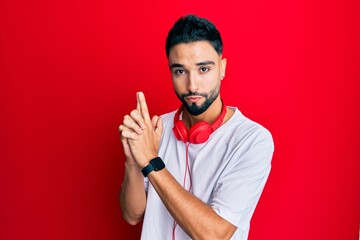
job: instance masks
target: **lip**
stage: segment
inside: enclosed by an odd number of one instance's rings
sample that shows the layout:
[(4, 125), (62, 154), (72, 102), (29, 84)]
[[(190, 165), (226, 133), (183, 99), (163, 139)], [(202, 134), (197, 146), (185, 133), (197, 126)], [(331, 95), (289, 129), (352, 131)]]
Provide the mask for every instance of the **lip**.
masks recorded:
[(188, 96), (190, 97), (186, 97), (186, 99), (193, 103), (197, 102), (198, 101), (203, 97), (201, 96)]

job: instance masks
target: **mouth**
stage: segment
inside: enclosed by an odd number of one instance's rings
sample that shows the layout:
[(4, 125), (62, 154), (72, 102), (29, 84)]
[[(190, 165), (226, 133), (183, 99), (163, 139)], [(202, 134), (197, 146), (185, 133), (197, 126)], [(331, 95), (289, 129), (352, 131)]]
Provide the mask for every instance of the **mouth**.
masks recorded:
[(195, 103), (199, 101), (202, 97), (203, 96), (188, 96), (190, 97), (188, 97), (184, 98), (192, 103)]

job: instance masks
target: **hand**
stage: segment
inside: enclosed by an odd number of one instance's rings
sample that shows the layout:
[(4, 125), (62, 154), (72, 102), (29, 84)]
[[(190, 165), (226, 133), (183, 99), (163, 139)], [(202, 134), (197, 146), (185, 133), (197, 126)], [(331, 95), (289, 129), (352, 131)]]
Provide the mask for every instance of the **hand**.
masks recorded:
[(138, 135), (142, 134), (142, 130), (145, 128), (145, 124), (141, 115), (139, 101), (137, 101), (137, 109), (134, 109), (129, 115), (125, 115), (123, 120), (123, 124), (119, 126), (119, 130), (121, 135), (121, 140), (123, 147), (124, 153), (126, 157), (126, 163), (127, 163), (132, 166), (134, 165), (137, 166), (137, 164), (132, 153), (131, 152), (129, 144), (129, 139), (131, 138), (136, 139)]
[(145, 167), (149, 162), (149, 161), (157, 156), (163, 127), (162, 126), (162, 119), (157, 116), (154, 116), (151, 121), (150, 118), (144, 94), (140, 91), (137, 95), (137, 109), (131, 111), (130, 115), (125, 115), (123, 123), (119, 128), (121, 134), (121, 138), (124, 149), (125, 154), (127, 158), (128, 163), (135, 164), (135, 163), (141, 168)]

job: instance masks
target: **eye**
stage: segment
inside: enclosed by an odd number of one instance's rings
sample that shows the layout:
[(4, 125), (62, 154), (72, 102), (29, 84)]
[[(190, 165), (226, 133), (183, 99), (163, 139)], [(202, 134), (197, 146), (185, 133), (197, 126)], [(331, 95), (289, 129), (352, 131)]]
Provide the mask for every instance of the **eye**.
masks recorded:
[(208, 67), (201, 67), (200, 70), (202, 72), (207, 72), (211, 69)]
[(181, 69), (177, 69), (173, 72), (177, 75), (180, 75), (185, 73), (185, 70)]

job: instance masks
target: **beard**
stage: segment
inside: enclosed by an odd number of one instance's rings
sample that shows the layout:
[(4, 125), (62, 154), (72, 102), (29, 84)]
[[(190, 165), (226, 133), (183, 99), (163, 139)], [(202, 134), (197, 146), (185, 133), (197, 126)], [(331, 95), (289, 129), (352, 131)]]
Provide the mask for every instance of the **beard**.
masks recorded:
[[(208, 93), (209, 94), (205, 93), (191, 92), (185, 94), (181, 94), (181, 95), (176, 92), (176, 94), (179, 99), (183, 104), (184, 106), (191, 115), (197, 116), (201, 114), (206, 111), (219, 95), (220, 91), (220, 86), (217, 86)], [(201, 96), (205, 98), (205, 102), (198, 106), (194, 103), (188, 104), (185, 100), (185, 98), (191, 96)]]

